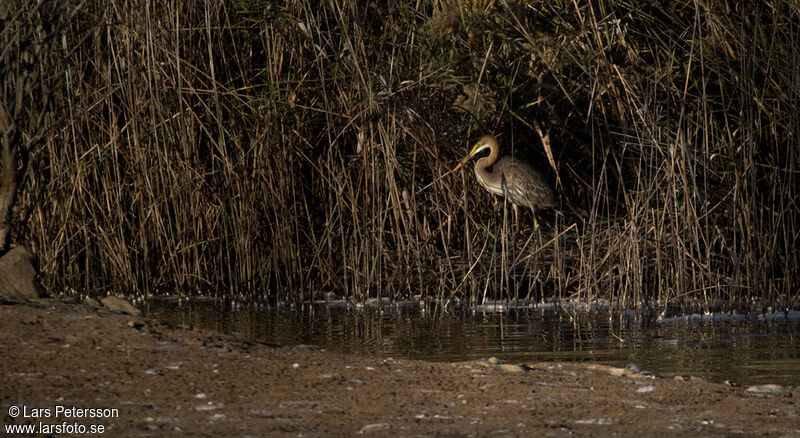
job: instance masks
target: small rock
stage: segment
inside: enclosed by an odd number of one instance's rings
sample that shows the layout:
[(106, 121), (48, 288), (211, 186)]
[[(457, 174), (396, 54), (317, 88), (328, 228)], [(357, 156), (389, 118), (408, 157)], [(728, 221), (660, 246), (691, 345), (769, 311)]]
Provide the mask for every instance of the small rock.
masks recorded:
[(263, 409), (250, 409), (250, 414), (252, 414), (256, 416), (264, 417), (268, 417), (272, 416), (271, 412), (267, 410)]
[(87, 315), (66, 315), (61, 317), (62, 320), (71, 321), (75, 321), (82, 320), (91, 319), (91, 316)]
[(518, 365), (508, 364), (500, 364), (496, 365), (496, 369), (497, 369), (504, 372), (522, 372), (523, 368), (522, 367)]
[(141, 311), (135, 307), (126, 300), (118, 297), (112, 296), (101, 299), (103, 306), (110, 310), (127, 314), (134, 316), (141, 316)]
[(646, 386), (639, 387), (636, 391), (638, 393), (646, 393), (651, 392), (654, 390), (654, 386), (650, 385)]
[(387, 423), (380, 423), (376, 424), (370, 424), (363, 427), (356, 433), (361, 434), (368, 433), (372, 432), (381, 431), (388, 429), (391, 425)]
[(747, 388), (747, 392), (753, 394), (757, 395), (776, 396), (787, 396), (791, 394), (791, 392), (789, 389), (776, 384), (767, 384), (761, 385), (751, 386)]
[(138, 329), (142, 328), (144, 325), (144, 323), (137, 321), (130, 320), (127, 324), (128, 326), (133, 328)]
[(36, 325), (40, 324), (40, 317), (37, 315), (27, 314), (23, 314), (20, 318), (20, 323), (23, 325)]
[(641, 373), (641, 369), (637, 364), (633, 363), (629, 363), (625, 368), (630, 371), (631, 371), (635, 373)]
[(618, 368), (606, 365), (596, 364), (589, 364), (586, 368), (590, 370), (604, 372), (613, 376), (629, 376), (637, 374), (633, 373), (629, 370), (624, 368)]
[(612, 425), (614, 421), (610, 418), (598, 418), (598, 419), (576, 420), (574, 422), (575, 424), (592, 425)]

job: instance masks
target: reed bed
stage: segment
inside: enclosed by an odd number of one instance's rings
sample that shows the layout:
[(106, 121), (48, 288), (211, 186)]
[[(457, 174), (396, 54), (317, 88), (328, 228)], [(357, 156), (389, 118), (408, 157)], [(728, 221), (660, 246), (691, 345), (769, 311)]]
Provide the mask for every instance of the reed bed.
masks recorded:
[[(2, 40), (5, 98), (21, 70), (33, 78), (25, 94), (27, 113), (19, 118), (23, 153), (14, 229), (15, 239), (28, 241), (39, 256), (45, 284), (52, 290), (94, 295), (121, 293), (141, 297), (169, 293), (291, 303), (340, 295), (357, 303), (372, 298), (405, 299), (414, 295), (473, 305), (490, 298), (516, 300), (573, 299), (660, 310), (696, 303), (707, 310), (715, 303), (784, 308), (798, 303), (798, 173), (800, 169), (800, 9), (796, 2), (687, 2), (629, 1), (577, 3), (551, 0), (454, 2), (438, 0), (366, 2), (292, 0), (54, 1), (15, 1), (3, 16)], [(537, 229), (529, 211), (515, 224), (508, 205), (479, 188), (471, 171), (450, 172), (472, 143), (485, 132), (499, 136), (504, 153), (527, 159), (555, 184), (561, 213), (539, 212)]]

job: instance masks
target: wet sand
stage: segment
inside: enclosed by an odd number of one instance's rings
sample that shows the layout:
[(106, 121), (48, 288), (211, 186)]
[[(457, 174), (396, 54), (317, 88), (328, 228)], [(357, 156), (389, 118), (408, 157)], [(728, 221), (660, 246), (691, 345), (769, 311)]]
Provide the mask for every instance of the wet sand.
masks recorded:
[(0, 343), (4, 351), (0, 365), (3, 426), (29, 424), (52, 433), (57, 425), (65, 432), (104, 427), (104, 436), (351, 436), (357, 434), (381, 436), (800, 436), (800, 413), (796, 402), (800, 387), (779, 389), (776, 395), (756, 395), (739, 386), (711, 383), (698, 379), (657, 378), (614, 368), (584, 364), (529, 364), (523, 367), (484, 361), (457, 363), (439, 363), (343, 355), (308, 346), (283, 347), (250, 341), (241, 337), (164, 323), (55, 299), (33, 304), (0, 306)]

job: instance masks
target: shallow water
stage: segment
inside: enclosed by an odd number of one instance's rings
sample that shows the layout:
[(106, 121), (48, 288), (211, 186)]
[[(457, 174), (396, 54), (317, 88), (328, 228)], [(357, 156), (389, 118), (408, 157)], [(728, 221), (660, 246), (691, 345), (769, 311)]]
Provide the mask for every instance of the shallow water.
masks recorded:
[(754, 318), (734, 321), (655, 323), (622, 316), (610, 320), (605, 312), (583, 312), (573, 317), (568, 312), (535, 310), (484, 313), (476, 312), (426, 313), (416, 306), (375, 308), (330, 307), (323, 304), (302, 306), (295, 309), (277, 308), (258, 310), (246, 308), (235, 309), (209, 301), (181, 302), (149, 302), (144, 308), (148, 316), (178, 324), (187, 324), (229, 333), (237, 332), (255, 340), (286, 345), (311, 344), (339, 352), (436, 361), (462, 361), (494, 356), (512, 363), (530, 363), (542, 361), (588, 361), (622, 367), (634, 362), (642, 368), (665, 376), (694, 375), (718, 382), (726, 380), (745, 385), (771, 383), (800, 386), (800, 320), (765, 322)]

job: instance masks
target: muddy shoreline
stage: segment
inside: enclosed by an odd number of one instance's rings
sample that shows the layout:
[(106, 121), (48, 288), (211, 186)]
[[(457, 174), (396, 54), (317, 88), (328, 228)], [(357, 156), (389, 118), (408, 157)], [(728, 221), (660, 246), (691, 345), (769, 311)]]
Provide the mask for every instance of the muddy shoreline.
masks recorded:
[[(439, 363), (337, 354), (309, 346), (282, 347), (186, 326), (176, 326), (87, 305), (52, 299), (33, 303), (0, 306), (0, 342), (6, 354), (0, 364), (3, 426), (29, 424), (38, 427), (66, 423), (86, 428), (102, 425), (107, 436), (205, 435), (272, 436), (350, 436), (358, 433), (376, 436), (666, 436), (691, 435), (800, 436), (799, 386), (764, 396), (751, 393), (744, 387), (711, 383), (695, 378), (656, 378), (639, 373), (589, 364), (529, 364), (523, 367), (480, 361), (457, 363)], [(118, 416), (89, 418), (63, 415), (66, 408), (116, 410)], [(13, 406), (22, 408), (21, 414), (12, 418)]]

